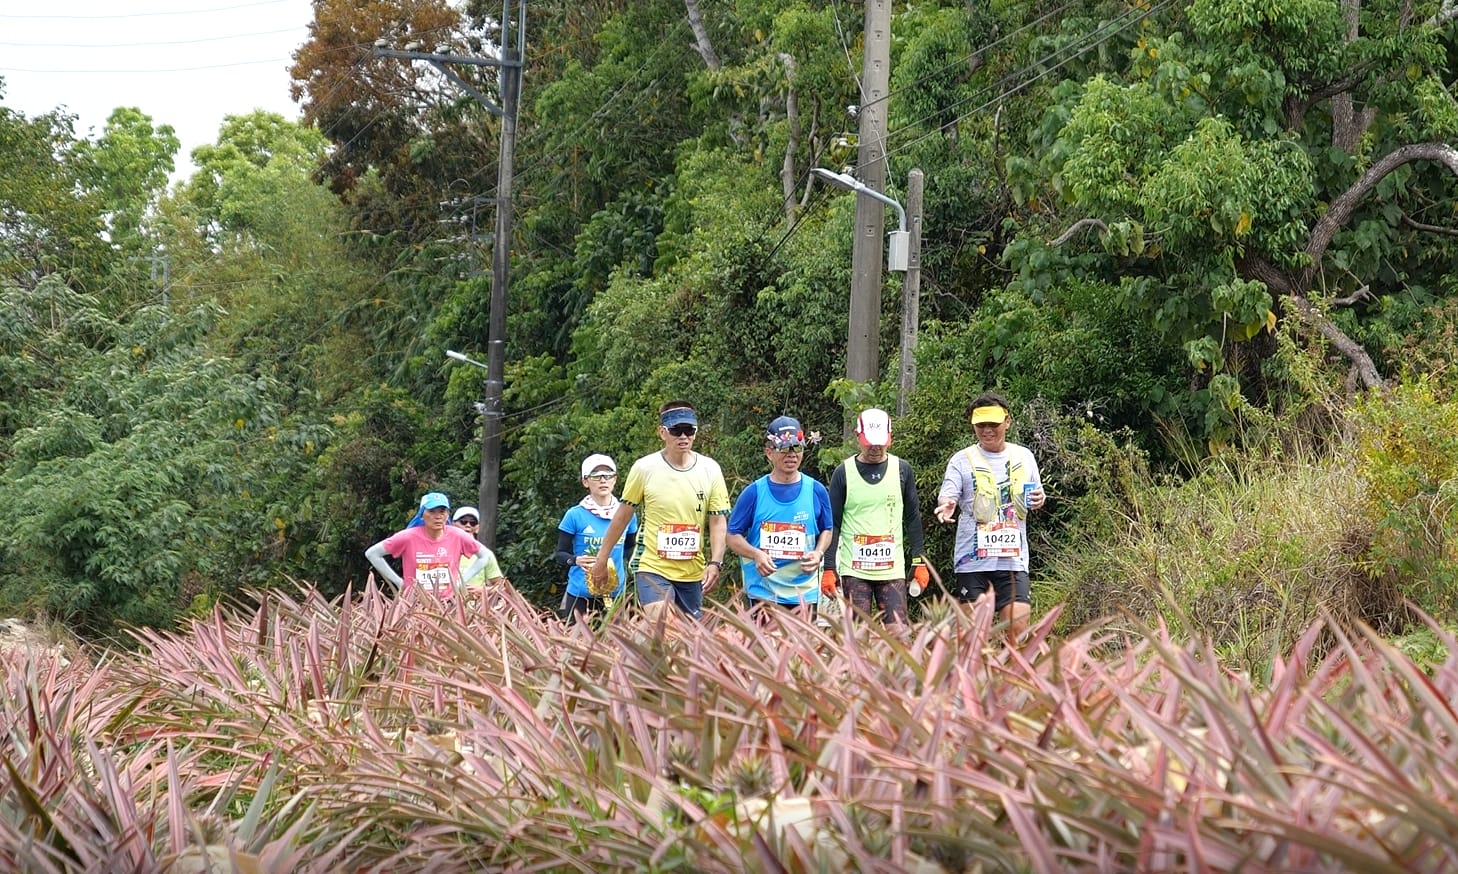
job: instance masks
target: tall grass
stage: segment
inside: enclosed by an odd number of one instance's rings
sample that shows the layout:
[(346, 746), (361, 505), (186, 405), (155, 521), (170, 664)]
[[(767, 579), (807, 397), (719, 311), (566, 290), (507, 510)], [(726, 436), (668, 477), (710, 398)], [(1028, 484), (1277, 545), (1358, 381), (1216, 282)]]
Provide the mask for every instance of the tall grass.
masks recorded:
[(1058, 641), (1049, 635), (1060, 617), (1046, 615), (1022, 647), (1007, 648), (987, 606), (935, 605), (924, 622), (901, 634), (864, 622), (823, 628), (783, 613), (764, 624), (716, 607), (702, 628), (624, 618), (597, 633), (542, 617), (510, 592), (486, 604), (399, 603), (368, 590), (331, 604), (306, 591), (234, 616), (220, 611), (179, 635), (141, 634), (139, 651), (62, 666), (49, 655), (7, 657), (0, 711), (6, 789), (0, 809), (0, 869), (42, 871), (202, 871), (207, 860), (238, 870), (381, 871), (596, 870), (693, 871), (1442, 870), (1458, 867), (1458, 717), (1449, 703), (1458, 691), (1458, 646), (1435, 625), (1444, 658), (1422, 667), (1360, 625), (1310, 624), (1260, 685), (1226, 668), (1208, 643), (1179, 641), (1166, 624), (1096, 624)]

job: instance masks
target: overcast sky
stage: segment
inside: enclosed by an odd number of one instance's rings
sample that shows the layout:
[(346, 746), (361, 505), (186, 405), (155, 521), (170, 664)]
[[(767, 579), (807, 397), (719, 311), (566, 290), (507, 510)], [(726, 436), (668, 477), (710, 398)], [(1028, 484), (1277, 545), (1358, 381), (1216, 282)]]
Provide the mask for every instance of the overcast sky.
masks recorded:
[(296, 120), (299, 111), (288, 94), (291, 54), (306, 38), (313, 11), (307, 0), (0, 0), (0, 104), (31, 117), (62, 106), (77, 117), (76, 134), (97, 137), (114, 107), (133, 105), (152, 117), (154, 124), (172, 124), (181, 143), (174, 180), (191, 171), (188, 155), (197, 146), (214, 142), (225, 115), (247, 113), (259, 107)]

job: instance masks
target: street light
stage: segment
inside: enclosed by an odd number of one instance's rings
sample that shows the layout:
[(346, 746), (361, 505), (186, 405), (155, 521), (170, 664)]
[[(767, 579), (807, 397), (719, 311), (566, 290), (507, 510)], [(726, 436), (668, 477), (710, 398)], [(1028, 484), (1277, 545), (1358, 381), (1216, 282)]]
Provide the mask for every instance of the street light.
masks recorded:
[(489, 370), (489, 366), (485, 364), (456, 351), (447, 349), (445, 352), (448, 357), (454, 360), (473, 365), (484, 370)]
[(492, 450), (493, 444), (499, 454), (500, 437), (500, 385), (492, 380), (493, 367), (457, 351), (448, 349), (444, 351), (448, 358), (483, 369), (487, 376), (484, 402), (476, 402), (475, 407), (482, 417), (483, 425), (483, 445), (480, 472), (480, 483), (477, 504), (481, 524), (478, 530), (478, 538), (489, 547), (494, 547), (497, 520), (499, 455), (493, 458)]
[(888, 233), (888, 249), (887, 270), (904, 272), (908, 269), (909, 259), (910, 233), (907, 229), (907, 221), (905, 211), (900, 203), (884, 194), (870, 188), (849, 174), (832, 171), (828, 169), (818, 167), (812, 169), (812, 173), (835, 186), (867, 196), (894, 208), (898, 218), (898, 230)]
[[(862, 194), (893, 207), (898, 215), (898, 230), (888, 233), (887, 269), (906, 273), (903, 285), (899, 385), (897, 415), (905, 415), (909, 406), (909, 399), (915, 388), (915, 351), (919, 327), (920, 244), (921, 234), (923, 173), (914, 168), (909, 175), (908, 198), (912, 209), (914, 233), (908, 231), (906, 211), (897, 201), (870, 188), (852, 176), (822, 168), (813, 168), (812, 173), (832, 185)], [(851, 315), (847, 354), (848, 376), (857, 379), (852, 357), (859, 327), (873, 345), (879, 333), (879, 296), (876, 306), (863, 306), (870, 324), (858, 326), (855, 287), (853, 283)], [(872, 355), (866, 378), (875, 378), (875, 359)]]

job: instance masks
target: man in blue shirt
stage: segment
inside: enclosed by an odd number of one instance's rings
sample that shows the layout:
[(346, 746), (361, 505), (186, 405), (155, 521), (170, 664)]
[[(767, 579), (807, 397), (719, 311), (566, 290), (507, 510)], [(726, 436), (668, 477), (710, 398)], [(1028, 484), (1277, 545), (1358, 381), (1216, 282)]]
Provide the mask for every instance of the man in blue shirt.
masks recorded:
[(764, 452), (772, 470), (748, 486), (738, 497), (728, 521), (728, 548), (740, 557), (745, 589), (752, 610), (772, 606), (806, 609), (813, 618), (820, 596), (818, 569), (832, 535), (832, 520), (829, 494), (824, 485), (802, 474), (800, 468), (807, 442), (805, 433), (797, 419), (782, 415), (771, 422), (766, 432)]

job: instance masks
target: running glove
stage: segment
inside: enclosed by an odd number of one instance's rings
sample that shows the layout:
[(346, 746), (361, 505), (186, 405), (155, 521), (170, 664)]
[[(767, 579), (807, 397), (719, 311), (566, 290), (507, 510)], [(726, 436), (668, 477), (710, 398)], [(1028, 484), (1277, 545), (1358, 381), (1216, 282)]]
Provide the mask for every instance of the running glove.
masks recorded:
[(930, 579), (929, 570), (922, 558), (918, 558), (913, 561), (913, 571), (912, 578), (908, 587), (908, 594), (912, 597), (917, 597), (927, 588)]
[(821, 592), (823, 596), (830, 597), (834, 597), (838, 595), (837, 582), (837, 574), (835, 570), (830, 569), (826, 569), (822, 572), (821, 579)]

